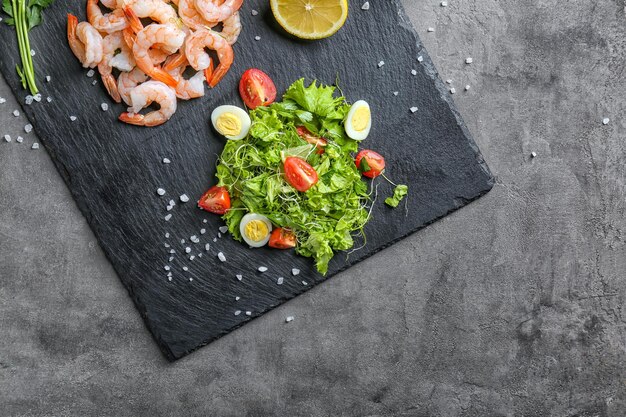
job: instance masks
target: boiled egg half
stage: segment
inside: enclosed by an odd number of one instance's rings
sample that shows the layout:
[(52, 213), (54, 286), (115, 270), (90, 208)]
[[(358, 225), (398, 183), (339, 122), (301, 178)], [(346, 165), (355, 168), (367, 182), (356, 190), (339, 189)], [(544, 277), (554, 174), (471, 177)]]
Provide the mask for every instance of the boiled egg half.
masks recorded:
[(214, 109), (211, 115), (211, 120), (214, 127), (220, 134), (231, 140), (239, 140), (245, 138), (249, 131), (251, 124), (251, 120), (248, 114), (244, 109), (231, 105), (223, 105)]
[(240, 232), (244, 240), (250, 247), (257, 248), (264, 246), (269, 240), (272, 229), (272, 225), (268, 218), (262, 215), (254, 213), (249, 213), (242, 217), (240, 224)]
[(366, 139), (370, 132), (372, 123), (370, 107), (368, 103), (363, 100), (359, 100), (352, 105), (344, 122), (346, 134), (352, 139), (360, 141)]

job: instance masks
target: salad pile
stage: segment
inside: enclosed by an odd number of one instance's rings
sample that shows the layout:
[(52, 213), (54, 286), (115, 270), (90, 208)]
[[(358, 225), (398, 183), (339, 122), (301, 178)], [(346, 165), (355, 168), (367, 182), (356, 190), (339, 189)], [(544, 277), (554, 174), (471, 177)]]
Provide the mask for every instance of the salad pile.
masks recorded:
[[(370, 217), (371, 198), (368, 185), (361, 176), (373, 178), (384, 173), (384, 157), (372, 151), (364, 150), (357, 154), (359, 141), (366, 138), (371, 126), (370, 106), (363, 101), (350, 105), (343, 96), (338, 95), (334, 86), (318, 85), (314, 80), (308, 87), (301, 78), (287, 89), (281, 102), (267, 103), (266, 96), (275, 96), (275, 89), (269, 77), (258, 70), (251, 70), (260, 82), (250, 82), (245, 73), (239, 89), (248, 107), (253, 108), (249, 114), (235, 106), (220, 106), (213, 112), (212, 120), (216, 130), (232, 140), (228, 140), (218, 161), (216, 175), (219, 182), (198, 201), (201, 208), (222, 215), (234, 239), (248, 243), (252, 247), (268, 246), (281, 249), (295, 248), (297, 254), (314, 258), (318, 272), (325, 274), (335, 252), (353, 248), (355, 235), (361, 234)], [(399, 186), (387, 203), (395, 207), (407, 191), (406, 186)]]

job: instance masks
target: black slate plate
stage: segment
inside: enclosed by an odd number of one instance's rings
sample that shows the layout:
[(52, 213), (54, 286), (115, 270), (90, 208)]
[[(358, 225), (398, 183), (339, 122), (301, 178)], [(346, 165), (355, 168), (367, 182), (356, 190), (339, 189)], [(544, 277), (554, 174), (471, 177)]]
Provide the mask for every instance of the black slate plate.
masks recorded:
[[(39, 78), (50, 75), (51, 83), (40, 81), (43, 103), (23, 107), (116, 270), (166, 357), (175, 360), (236, 328), (486, 193), (492, 187), (493, 179), (425, 50), (396, 1), (372, 1), (370, 11), (360, 10), (361, 1), (350, 1), (351, 12), (345, 27), (332, 38), (312, 43), (293, 40), (275, 27), (267, 0), (246, 0), (242, 10), (244, 30), (235, 49), (236, 61), (225, 79), (202, 99), (183, 103), (170, 122), (157, 128), (145, 129), (116, 122), (123, 106), (110, 103), (99, 81), (96, 86), (71, 54), (65, 39), (66, 13), (71, 11), (84, 19), (84, 2), (57, 0), (45, 14), (44, 24), (30, 33)], [(349, 100), (365, 99), (371, 104), (375, 122), (371, 134), (364, 145), (386, 155), (389, 175), (397, 182), (409, 184), (408, 205), (392, 210), (381, 202), (393, 189), (381, 180), (371, 222), (366, 226), (368, 245), (350, 255), (340, 253), (333, 259), (326, 279), (315, 272), (312, 261), (287, 252), (248, 249), (226, 236), (213, 242), (223, 221), (197, 209), (194, 202), (213, 182), (216, 155), (220, 153), (224, 143), (208, 126), (210, 110), (220, 104), (241, 103), (235, 86), (242, 71), (256, 66), (271, 74), (280, 92), (300, 76), (332, 84), (338, 75), (341, 86)], [(0, 24), (0, 69), (22, 103), (26, 94), (20, 87), (14, 68), (19, 59), (13, 29)], [(166, 204), (172, 198), (177, 203), (170, 221), (164, 221)], [(193, 199), (185, 205), (177, 199), (184, 192)], [(165, 265), (171, 265), (173, 281), (166, 279)], [(183, 250), (189, 246), (196, 257), (192, 262)], [(166, 243), (177, 251), (171, 263)], [(228, 259), (223, 264), (215, 257), (220, 250)], [(258, 266), (270, 267), (266, 274), (257, 273)], [(111, 104), (108, 112), (99, 109), (102, 102)], [(167, 189), (164, 197), (157, 196), (156, 188)], [(190, 243), (191, 235), (199, 236), (201, 243)], [(275, 283), (279, 276), (286, 277), (283, 286)], [(302, 271), (298, 277), (290, 273), (292, 267)], [(172, 160), (172, 164), (162, 164), (163, 156)], [(408, 108), (415, 106), (420, 110), (413, 115)], [(251, 9), (260, 11), (259, 16), (251, 16)], [(236, 273), (245, 276), (241, 282), (235, 278)], [(47, 95), (53, 98), (52, 103), (45, 103)], [(79, 117), (71, 123), (69, 115)], [(212, 245), (206, 253), (205, 243)]]

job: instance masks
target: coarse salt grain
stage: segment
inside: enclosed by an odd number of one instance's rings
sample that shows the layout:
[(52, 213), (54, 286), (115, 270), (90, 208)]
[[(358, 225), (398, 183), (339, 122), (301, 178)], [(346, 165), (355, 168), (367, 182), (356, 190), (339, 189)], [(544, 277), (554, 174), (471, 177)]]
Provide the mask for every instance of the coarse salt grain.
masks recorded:
[(451, 94), (455, 94), (456, 93), (456, 89), (455, 88), (451, 88), (450, 91)]
[(194, 243), (199, 243), (199, 238), (195, 235), (194, 235), (190, 237), (190, 241), (192, 241)]
[(440, 3), (441, 7), (447, 7), (448, 5), (447, 1), (443, 1)]
[(280, 285), (282, 285), (284, 281), (284, 278), (283, 277), (279, 277), (277, 280), (277, 284)]
[(296, 268), (293, 268), (291, 272), (292, 272), (292, 275), (297, 276), (300, 272), (300, 270)]
[(52, 97), (47, 97), (46, 100), (48, 103), (52, 102)]
[(167, 280), (171, 282), (172, 281), (172, 277), (170, 276), (166, 277), (169, 279)]
[(201, 230), (200, 228), (200, 234), (205, 234), (206, 233), (206, 229), (202, 228)]
[(471, 87), (469, 84), (465, 86), (465, 91), (469, 91), (471, 88)]
[(251, 13), (253, 16), (259, 15), (258, 14), (259, 12), (257, 10), (253, 9), (252, 8)]
[(432, 27), (428, 27), (427, 31), (429, 32), (433, 32), (436, 30)]
[(162, 188), (158, 188), (157, 191), (156, 191), (159, 196), (162, 196), (166, 194), (166, 191)]
[(254, 37), (255, 41), (260, 41), (261, 39), (261, 37), (260, 36), (256, 36)]
[(91, 69), (87, 71), (86, 76), (91, 78), (92, 77), (94, 76), (95, 72), (93, 69)]
[(48, 75), (45, 77), (46, 82), (50, 82), (51, 81), (51, 77), (52, 76)]
[(208, 220), (207, 219), (203, 219), (203, 223), (208, 223)]
[(240, 299), (239, 295), (238, 297), (237, 295), (235, 298), (235, 301), (239, 301)]
[(361, 7), (362, 10), (368, 10), (370, 9), (370, 5), (369, 2), (365, 2)]
[(171, 162), (170, 159), (167, 158), (163, 158), (162, 162), (165, 164), (169, 164)]
[(186, 253), (190, 253), (191, 252), (191, 248), (190, 247), (186, 247), (185, 250)]
[(202, 253), (198, 253), (197, 256), (197, 257), (202, 258), (203, 256), (203, 254)]
[(384, 66), (385, 64), (385, 62), (381, 60), (382, 61), (379, 61), (377, 65), (378, 65), (378, 68), (380, 68)]
[(285, 321), (288, 323), (294, 320), (294, 316), (290, 316), (286, 317)]
[(419, 55), (421, 56), (418, 56), (417, 61), (421, 63), (421, 61), (422, 63), (424, 59), (423, 56)]
[(2, 104), (6, 103), (6, 99), (1, 97), (0, 98), (0, 104)]
[(251, 314), (251, 311), (247, 311), (244, 313), (248, 316), (251, 316), (252, 312)]
[(37, 143), (33, 143), (31, 147), (31, 149), (35, 150), (38, 149), (39, 149), (39, 144)]
[(240, 310), (236, 310), (234, 313), (235, 316), (237, 316), (241, 314), (241, 311)]
[(414, 113), (418, 111), (418, 108), (416, 107), (411, 107), (410, 110), (413, 114)]
[(221, 262), (225, 262), (226, 260), (226, 259), (225, 255), (221, 252), (219, 252), (217, 256), (218, 256), (218, 258)]
[(470, 57), (468, 57), (467, 59), (466, 57), (465, 63), (467, 64), (471, 64), (473, 61), (474, 60)]
[(34, 95), (33, 98), (36, 102), (41, 102), (42, 97), (40, 93), (38, 93)]
[(226, 226), (222, 226), (218, 229), (221, 233), (225, 233), (228, 232), (228, 227)]
[(31, 105), (33, 102), (33, 96), (31, 95), (27, 95), (25, 98), (25, 104), (27, 105)]
[(217, 238), (221, 238), (222, 236), (221, 232), (218, 232), (217, 237)]
[(165, 267), (164, 265), (164, 270), (166, 271), (170, 271), (171, 267), (170, 269), (170, 266), (166, 265)]
[(77, 120), (77, 117), (73, 115), (71, 117), (70, 115), (70, 120), (73, 122)]
[(12, 140), (10, 135), (6, 134), (4, 136), (4, 140), (7, 142), (11, 142)]
[(213, 241), (214, 243), (217, 242), (217, 237), (213, 238)]
[(189, 258), (190, 261), (193, 261), (195, 259), (195, 255), (191, 255)]
[(13, 114), (15, 117), (19, 117), (20, 113), (18, 110), (14, 110), (13, 113)]
[(33, 126), (31, 124), (27, 124), (26, 126), (25, 124), (24, 130), (26, 133), (30, 133), (33, 129)]
[(97, 80), (93, 80), (92, 83), (93, 87), (94, 86), (97, 84)]
[(24, 140), (22, 136), (18, 136), (16, 139), (16, 140), (18, 143), (22, 143)]
[(170, 233), (168, 232), (169, 233), (165, 233), (165, 238), (169, 238), (170, 237)]
[(166, 211), (171, 211), (173, 208), (173, 206), (169, 205), (166, 206)]
[(32, 49), (30, 51), (31, 56), (35, 56), (36, 55), (36, 51)]
[(173, 249), (172, 248), (169, 252), (171, 253), (169, 254), (174, 254), (177, 252)]
[(242, 281), (243, 277), (243, 275), (239, 274), (237, 274), (236, 277), (239, 281)]
[(189, 201), (189, 197), (185, 194), (182, 194), (179, 198), (181, 202), (185, 203)]
[(535, 158), (537, 155), (537, 153), (533, 151), (530, 156), (532, 157), (530, 158)]
[(174, 260), (174, 256), (170, 256), (172, 257), (169, 257), (169, 262), (172, 262)]
[(258, 266), (258, 271), (261, 272), (265, 272), (269, 269), (268, 268), (264, 266), (260, 266), (259, 268)]
[(394, 96), (398, 96), (399, 92), (398, 91), (394, 91), (393, 94)]
[(164, 217), (165, 221), (169, 221), (172, 217), (172, 214), (168, 214)]
[(605, 125), (609, 124), (610, 120), (609, 118), (604, 118), (602, 121), (603, 124)]
[(302, 284), (302, 285), (306, 285), (304, 286), (308, 285), (307, 281), (304, 281), (303, 279)]
[(100, 108), (101, 106), (102, 111), (108, 111), (109, 106), (108, 105), (107, 103), (101, 103), (101, 104)]
[(415, 76), (417, 75), (417, 71), (414, 69), (412, 69), (411, 72), (412, 75)]

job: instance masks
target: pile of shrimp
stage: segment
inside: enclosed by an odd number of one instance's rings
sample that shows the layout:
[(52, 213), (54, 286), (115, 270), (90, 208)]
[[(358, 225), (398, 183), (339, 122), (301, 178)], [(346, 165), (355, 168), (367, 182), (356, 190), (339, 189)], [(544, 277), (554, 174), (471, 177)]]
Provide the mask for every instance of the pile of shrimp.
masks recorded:
[[(113, 100), (121, 104), (122, 100), (130, 107), (118, 117), (122, 122), (143, 126), (157, 126), (169, 120), (176, 111), (178, 99), (187, 100), (204, 96), (204, 82), (214, 88), (227, 73), (234, 59), (232, 45), (236, 42), (242, 28), (238, 11), (244, 0), (171, 0), (171, 4), (165, 0), (87, 0), (87, 21), (79, 23), (76, 16), (68, 13), (67, 36), (71, 50), (85, 68), (97, 68), (106, 89)], [(160, 108), (145, 114), (138, 113), (153, 103), (159, 104)], [(215, 51), (218, 61), (217, 66), (205, 49)], [(196, 73), (188, 79), (183, 76), (189, 66)], [(148, 19), (153, 22), (144, 26), (141, 19)], [(114, 68), (120, 72), (116, 79)], [(221, 31), (214, 30), (221, 24)]]

